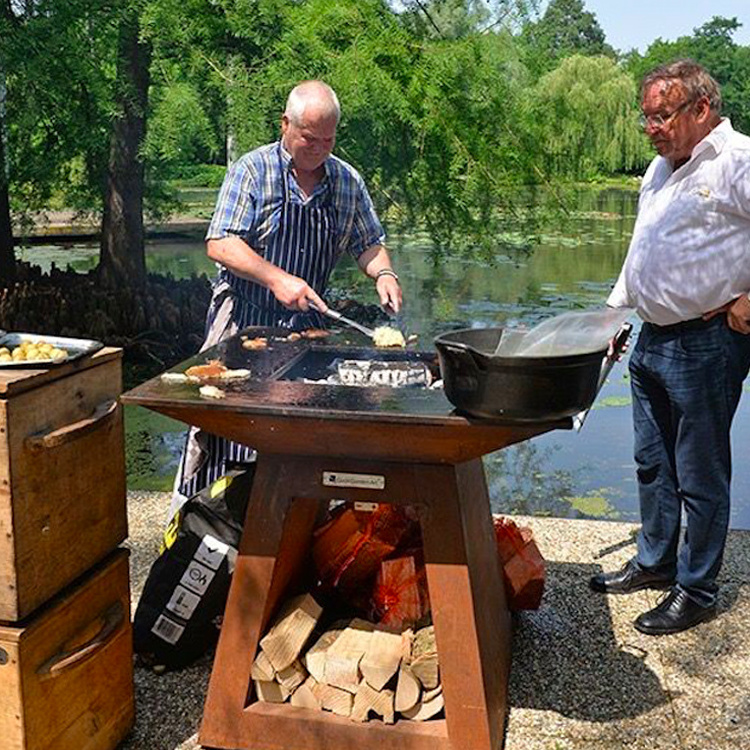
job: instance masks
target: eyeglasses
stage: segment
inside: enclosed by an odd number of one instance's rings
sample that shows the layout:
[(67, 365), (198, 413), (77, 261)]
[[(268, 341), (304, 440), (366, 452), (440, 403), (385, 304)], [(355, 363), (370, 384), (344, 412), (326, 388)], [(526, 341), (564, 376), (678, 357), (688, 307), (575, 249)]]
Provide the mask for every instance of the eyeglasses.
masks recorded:
[(692, 103), (690, 100), (684, 102), (670, 113), (666, 115), (655, 114), (647, 116), (643, 114), (640, 115), (639, 120), (640, 125), (644, 130), (649, 127), (654, 128), (662, 128), (675, 118), (678, 114)]

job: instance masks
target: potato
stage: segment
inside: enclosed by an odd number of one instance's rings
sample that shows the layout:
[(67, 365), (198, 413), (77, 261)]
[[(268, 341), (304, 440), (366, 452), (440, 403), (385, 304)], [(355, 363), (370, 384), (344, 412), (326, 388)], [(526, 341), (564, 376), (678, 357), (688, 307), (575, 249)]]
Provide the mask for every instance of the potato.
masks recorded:
[(67, 359), (69, 355), (65, 349), (59, 348), (41, 339), (36, 341), (26, 340), (21, 342), (11, 350), (6, 347), (0, 348), (0, 362), (45, 361), (61, 362)]

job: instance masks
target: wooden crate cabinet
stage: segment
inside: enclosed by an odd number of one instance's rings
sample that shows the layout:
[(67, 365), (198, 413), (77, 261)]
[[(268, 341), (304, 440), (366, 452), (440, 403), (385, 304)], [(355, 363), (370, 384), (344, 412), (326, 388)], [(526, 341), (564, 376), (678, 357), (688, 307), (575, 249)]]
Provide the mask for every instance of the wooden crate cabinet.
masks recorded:
[(124, 738), (134, 721), (132, 638), (129, 610), (128, 552), (118, 549), (92, 571), (56, 597), (27, 621), (16, 626), (0, 626), (0, 744), (4, 750), (111, 750)]
[(13, 622), (23, 619), (113, 550), (127, 535), (123, 426), (122, 409), (117, 400), (121, 391), (121, 349), (104, 349), (92, 356), (53, 369), (0, 370), (0, 621)]

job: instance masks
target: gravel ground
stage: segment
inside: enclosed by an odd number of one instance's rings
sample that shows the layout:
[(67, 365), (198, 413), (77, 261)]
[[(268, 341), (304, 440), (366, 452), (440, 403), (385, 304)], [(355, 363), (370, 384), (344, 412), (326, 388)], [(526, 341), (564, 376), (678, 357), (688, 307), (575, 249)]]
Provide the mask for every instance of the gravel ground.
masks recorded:
[[(656, 603), (657, 592), (641, 592), (627, 597), (606, 597), (589, 592), (587, 579), (597, 571), (617, 568), (634, 553), (635, 525), (617, 523), (540, 518), (516, 519), (531, 526), (547, 562), (547, 585), (541, 609), (516, 616), (505, 750), (687, 750), (741, 750), (750, 746), (750, 532), (731, 531), (722, 572), (719, 617), (685, 633), (657, 638), (642, 635), (632, 628), (633, 618)], [(137, 719), (132, 733), (118, 750), (194, 750), (211, 666), (210, 654), (188, 669), (159, 676), (141, 667), (135, 671)], [(132, 599), (134, 607), (151, 563), (156, 556), (169, 502), (167, 494), (130, 492), (129, 501)]]

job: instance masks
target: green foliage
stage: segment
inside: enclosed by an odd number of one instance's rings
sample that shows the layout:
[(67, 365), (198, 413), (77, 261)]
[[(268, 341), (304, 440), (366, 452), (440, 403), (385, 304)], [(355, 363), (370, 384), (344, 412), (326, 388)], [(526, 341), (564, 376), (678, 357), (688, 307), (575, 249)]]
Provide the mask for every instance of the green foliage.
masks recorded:
[(412, 223), (422, 219), (439, 243), (493, 241), (501, 209), (506, 223), (522, 217), (509, 185), (520, 185), (535, 177), (518, 103), (528, 80), (510, 33), (473, 34), (457, 40), (418, 40), (381, 0), (314, 0), (287, 6), (277, 39), (268, 44), (265, 58), (253, 68), (237, 57), (231, 61), (232, 94), (228, 116), (242, 151), (278, 137), (278, 122), (288, 90), (302, 78), (322, 77), (338, 91), (343, 110), (336, 151), (363, 173), (379, 208)]
[(658, 39), (650, 45), (644, 54), (632, 53), (626, 60), (627, 69), (639, 83), (647, 72), (660, 65), (682, 58), (691, 58), (705, 66), (722, 87), (723, 114), (730, 117), (734, 127), (746, 133), (750, 133), (750, 47), (737, 45), (731, 37), (741, 26), (737, 19), (715, 16), (696, 30), (692, 36), (683, 36), (672, 42)]
[(538, 4), (538, 0), (403, 0), (399, 5), (404, 9), (400, 17), (403, 25), (419, 39), (458, 39), (472, 34), (511, 28), (520, 23), (527, 21), (531, 12)]
[(44, 208), (54, 192), (64, 191), (74, 207), (92, 206), (100, 195), (108, 144), (108, 118), (111, 112), (108, 79), (114, 68), (112, 50), (116, 45), (117, 5), (113, 8), (104, 2), (88, 0), (35, 2), (35, 13), (3, 17), (4, 26), (0, 31), (0, 69), (6, 72), (7, 167), (13, 205), (16, 210)]
[(448, 39), (457, 39), (477, 31), (489, 21), (490, 13), (487, 4), (478, 0), (432, 0), (432, 2), (410, 2), (405, 4), (408, 10), (404, 15), (403, 21), (419, 38)]
[(397, 14), (385, 0), (37, 0), (34, 14), (10, 17), (6, 5), (0, 15), (0, 72), (6, 72), (8, 167), (15, 211), (62, 205), (91, 210), (101, 206), (115, 106), (115, 54), (118, 30), (125, 13), (137, 10), (142, 38), (152, 46), (147, 136), (139, 157), (145, 161), (149, 211), (163, 214), (176, 206), (174, 183), (215, 186), (227, 158), (278, 138), (280, 116), (289, 90), (302, 79), (322, 77), (337, 90), (343, 109), (335, 152), (361, 170), (379, 209), (392, 222), (425, 226), (444, 254), (462, 249), (485, 253), (489, 263), (503, 251), (523, 252), (547, 215), (556, 215), (569, 200), (559, 181), (641, 171), (651, 152), (637, 125), (637, 79), (654, 65), (685, 55), (703, 62), (722, 84), (726, 112), (738, 128), (750, 131), (750, 49), (732, 41), (739, 22), (717, 17), (675, 42), (655, 41), (644, 56), (631, 52), (618, 68), (595, 16), (578, 0), (551, 0), (542, 16), (515, 35), (509, 29), (518, 18), (528, 19), (535, 0), (408, 0)]
[(211, 164), (191, 164), (181, 166), (175, 177), (179, 188), (186, 188), (191, 187), (213, 189), (215, 190), (220, 188), (227, 170), (223, 165)]
[(614, 56), (614, 50), (606, 43), (604, 34), (594, 14), (585, 10), (583, 0), (551, 0), (540, 20), (534, 23), (528, 23), (524, 26), (523, 35), (527, 48), (527, 61), (531, 69), (540, 74), (553, 68), (565, 57), (573, 54)]
[(415, 118), (414, 136), (417, 147), (417, 158), (408, 179), (413, 198), (420, 205), (433, 236), (443, 243), (454, 243), (461, 234), (469, 241), (493, 237), (499, 230), (497, 223), (502, 208), (505, 227), (522, 215), (512, 185), (521, 185), (533, 179), (530, 152), (524, 148), (524, 127), (519, 117), (522, 113), (520, 104), (526, 73), (518, 61), (515, 48), (508, 34), (472, 36), (454, 43), (436, 42), (425, 48), (410, 87), (410, 96)]
[(611, 174), (641, 168), (648, 159), (649, 148), (636, 119), (638, 114), (636, 88), (632, 77), (617, 67), (611, 59), (604, 57), (588, 57), (574, 55), (563, 60), (558, 68), (542, 77), (533, 90), (531, 100), (532, 119), (550, 172), (562, 175), (571, 174), (580, 178), (587, 178), (599, 173)]
[(209, 117), (204, 109), (199, 91), (188, 82), (176, 82), (159, 87), (156, 93), (158, 97), (153, 105), (143, 154), (150, 160), (158, 160), (171, 167), (171, 173), (183, 165), (208, 161), (218, 153), (218, 143)]

